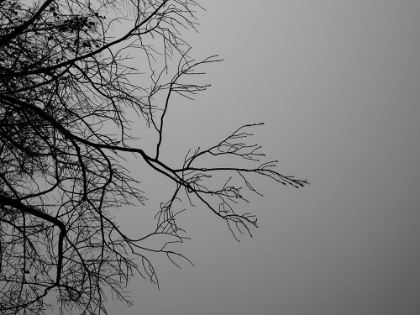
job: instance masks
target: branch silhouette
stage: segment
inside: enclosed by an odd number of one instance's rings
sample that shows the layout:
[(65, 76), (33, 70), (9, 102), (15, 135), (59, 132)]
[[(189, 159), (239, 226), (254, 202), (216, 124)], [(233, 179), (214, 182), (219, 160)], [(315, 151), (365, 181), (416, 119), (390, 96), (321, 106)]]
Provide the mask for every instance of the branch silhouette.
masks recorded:
[[(164, 139), (168, 131), (167, 122), (173, 98), (179, 96), (190, 99), (211, 86), (197, 83), (196, 77), (204, 74), (202, 67), (221, 61), (215, 54), (199, 61), (191, 57), (192, 51), (180, 32), (196, 28), (195, 11), (201, 8), (196, 1), (166, 0), (122, 1), (108, 0), (44, 0), (36, 2), (15, 0), (0, 0), (0, 313), (5, 315), (20, 314), (45, 314), (47, 310), (57, 307), (60, 314), (105, 314), (107, 293), (128, 304), (132, 304), (125, 288), (135, 273), (160, 286), (150, 255), (159, 253), (180, 268), (179, 257), (192, 264), (178, 249), (178, 245), (189, 238), (177, 220), (187, 207), (198, 206), (208, 209), (227, 224), (236, 239), (243, 233), (251, 234), (251, 228), (258, 226), (255, 214), (238, 212), (240, 202), (248, 202), (246, 192), (263, 196), (251, 183), (253, 175), (294, 187), (303, 187), (310, 182), (276, 172), (277, 161), (265, 161), (260, 145), (251, 143), (252, 130), (263, 123), (244, 125), (213, 146), (188, 152), (183, 162), (175, 166), (165, 163)], [(138, 179), (131, 176), (124, 163), (129, 155), (143, 160), (144, 165), (173, 183), (173, 192), (156, 208), (155, 225), (135, 238), (117, 224), (116, 209), (129, 206), (140, 207), (147, 201)], [(133, 135), (133, 127), (141, 124), (155, 133), (157, 141), (151, 154)], [(152, 246), (148, 241), (161, 236), (166, 237), (164, 244)], [(214, 168), (212, 161), (224, 164), (224, 157), (238, 161)], [(251, 167), (238, 167), (243, 161), (250, 163)], [(221, 184), (214, 180), (217, 176), (223, 179)], [(47, 302), (56, 296), (56, 303)]]

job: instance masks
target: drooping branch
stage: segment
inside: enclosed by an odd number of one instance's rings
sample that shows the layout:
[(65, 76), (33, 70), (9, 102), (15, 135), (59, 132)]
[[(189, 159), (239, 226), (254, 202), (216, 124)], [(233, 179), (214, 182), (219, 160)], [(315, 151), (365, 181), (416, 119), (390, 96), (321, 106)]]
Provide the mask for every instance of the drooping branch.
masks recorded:
[(17, 200), (12, 199), (6, 196), (0, 195), (0, 206), (9, 206), (19, 210), (23, 213), (26, 213), (34, 216), (49, 222), (53, 224), (59, 228), (60, 232), (58, 242), (58, 250), (57, 257), (58, 255), (57, 265), (56, 278), (55, 285), (59, 285), (60, 283), (63, 261), (63, 245), (64, 239), (66, 235), (66, 226), (61, 221), (56, 218), (37, 209), (30, 206), (24, 204)]

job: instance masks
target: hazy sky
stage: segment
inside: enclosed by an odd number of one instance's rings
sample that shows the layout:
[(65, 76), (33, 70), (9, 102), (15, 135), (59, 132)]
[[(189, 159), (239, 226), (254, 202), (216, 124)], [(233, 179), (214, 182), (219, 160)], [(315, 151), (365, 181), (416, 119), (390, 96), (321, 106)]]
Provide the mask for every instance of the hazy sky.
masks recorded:
[[(183, 262), (181, 271), (163, 258), (155, 262), (162, 290), (139, 277), (132, 281), (130, 288), (135, 305), (131, 308), (117, 302), (110, 302), (110, 314), (175, 315), (279, 315), (325, 315), (420, 314), (420, 166), (420, 1), (354, 0), (283, 1), (209, 0), (201, 1), (208, 11), (200, 14), (200, 33), (186, 35), (193, 47), (191, 54), (198, 58), (217, 53), (225, 62), (206, 66), (207, 80), (213, 86), (190, 103), (182, 100), (167, 114), (167, 137), (162, 154), (165, 162), (177, 164), (190, 147), (214, 143), (242, 124), (263, 121), (267, 124), (255, 130), (255, 136), (270, 159), (279, 159), (278, 172), (309, 179), (313, 185), (299, 190), (284, 187), (262, 179), (255, 182), (265, 198), (252, 198), (252, 203), (242, 208), (244, 212), (253, 211), (259, 218), (259, 228), (253, 230), (254, 238), (242, 237), (240, 243), (235, 241), (224, 223), (213, 216), (203, 207), (191, 209), (183, 215), (183, 225), (193, 239), (178, 249), (195, 263), (195, 268)], [(166, 179), (142, 179), (150, 199), (148, 207), (156, 207), (156, 202), (168, 198), (159, 189)], [(123, 216), (129, 229), (139, 228), (134, 209)], [(144, 178), (141, 168), (133, 164), (130, 168)]]

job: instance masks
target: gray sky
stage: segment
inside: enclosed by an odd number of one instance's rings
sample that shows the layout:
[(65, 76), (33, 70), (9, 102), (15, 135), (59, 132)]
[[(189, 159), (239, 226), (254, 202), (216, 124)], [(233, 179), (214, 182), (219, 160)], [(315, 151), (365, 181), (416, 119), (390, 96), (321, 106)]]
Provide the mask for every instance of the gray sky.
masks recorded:
[[(110, 314), (177, 315), (242, 315), (265, 314), (305, 315), (420, 314), (420, 186), (419, 182), (420, 134), (420, 1), (356, 0), (280, 1), (209, 0), (201, 2), (209, 10), (200, 14), (200, 33), (186, 35), (193, 47), (192, 54), (198, 58), (217, 53), (225, 62), (206, 66), (206, 81), (212, 84), (211, 89), (197, 96), (194, 102), (177, 101), (177, 107), (168, 112), (166, 130), (170, 130), (161, 155), (165, 161), (176, 164), (190, 147), (215, 143), (242, 124), (263, 121), (267, 124), (255, 130), (255, 138), (263, 147), (268, 159), (279, 159), (278, 172), (309, 179), (313, 185), (299, 190), (284, 187), (262, 179), (254, 182), (265, 198), (252, 198), (252, 203), (243, 207), (244, 212), (252, 211), (258, 216), (260, 229), (253, 230), (254, 238), (242, 237), (240, 244), (232, 238), (225, 224), (199, 206), (183, 214), (183, 223), (192, 240), (178, 248), (195, 263), (196, 268), (182, 262), (182, 271), (162, 258), (155, 261), (162, 291), (140, 277), (132, 281), (130, 289), (135, 304), (131, 309), (117, 302), (110, 302)], [(152, 187), (165, 178), (142, 179), (150, 199), (148, 206), (152, 209), (157, 201), (168, 198)], [(123, 217), (128, 229), (138, 230), (137, 212), (131, 208)], [(133, 171), (144, 177), (140, 167), (132, 164)]]

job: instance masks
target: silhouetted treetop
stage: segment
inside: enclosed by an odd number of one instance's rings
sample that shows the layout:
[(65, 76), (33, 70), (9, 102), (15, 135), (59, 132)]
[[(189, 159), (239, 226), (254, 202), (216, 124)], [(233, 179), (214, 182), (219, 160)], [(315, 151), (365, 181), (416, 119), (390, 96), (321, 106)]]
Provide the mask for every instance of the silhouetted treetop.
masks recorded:
[[(177, 251), (176, 245), (187, 239), (186, 233), (177, 223), (177, 215), (184, 210), (176, 200), (184, 200), (185, 207), (198, 206), (207, 209), (226, 222), (235, 237), (258, 224), (254, 214), (237, 212), (236, 205), (246, 201), (246, 191), (262, 195), (251, 184), (250, 175), (254, 174), (284, 185), (302, 187), (309, 182), (277, 173), (275, 161), (262, 161), (265, 157), (259, 145), (252, 143), (250, 130), (262, 124), (251, 124), (240, 127), (210, 147), (190, 150), (181, 165), (171, 166), (161, 150), (172, 97), (178, 95), (191, 99), (197, 93), (206, 90), (210, 85), (194, 83), (195, 76), (203, 74), (202, 66), (221, 61), (216, 55), (199, 61), (192, 59), (192, 50), (180, 33), (196, 27), (195, 11), (201, 8), (195, 0), (141, 0), (135, 1), (91, 0), (46, 0), (30, 1), (0, 0), (0, 314), (41, 314), (54, 306), (54, 297), (60, 314), (106, 314), (105, 301), (109, 291), (118, 299), (131, 304), (125, 291), (128, 282), (136, 272), (158, 285), (158, 278), (148, 257), (149, 253), (161, 253), (174, 262), (175, 257), (187, 258)], [(130, 206), (142, 207), (146, 198), (140, 188), (139, 179), (131, 176), (124, 159), (130, 155), (140, 158), (157, 173), (162, 174), (174, 185), (173, 193), (157, 206), (155, 226), (139, 237), (131, 238), (117, 224), (115, 209)], [(156, 134), (155, 152), (147, 153), (131, 132), (134, 125), (147, 128)], [(235, 166), (213, 167), (208, 158), (220, 160), (225, 157), (255, 163), (250, 168)], [(160, 248), (146, 247), (144, 241), (158, 235), (167, 236), (169, 240)], [(213, 187), (216, 175), (223, 179), (223, 184)]]

